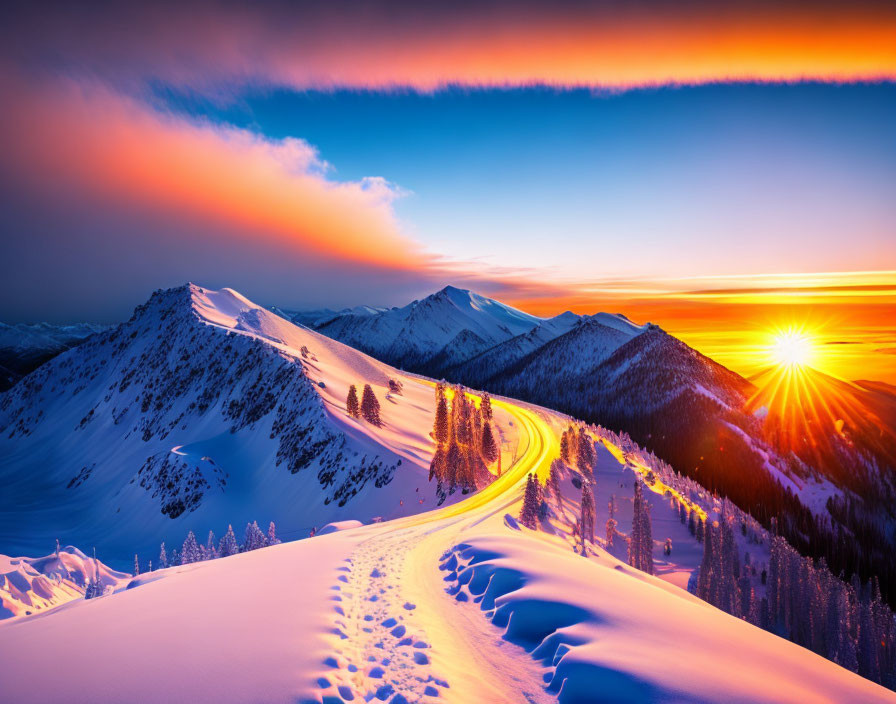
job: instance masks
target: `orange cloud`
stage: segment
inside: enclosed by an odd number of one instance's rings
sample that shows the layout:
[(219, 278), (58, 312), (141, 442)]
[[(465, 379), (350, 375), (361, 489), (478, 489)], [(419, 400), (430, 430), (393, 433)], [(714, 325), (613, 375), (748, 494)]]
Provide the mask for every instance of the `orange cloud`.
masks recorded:
[(447, 85), (496, 86), (532, 84), (625, 88), (647, 85), (725, 81), (872, 80), (896, 78), (896, 5), (869, 1), (848, 4), (783, 2), (509, 3), (329, 3), (318, 5), (259, 3), (248, 5), (210, 2), (177, 8), (162, 3), (109, 5), (63, 4), (51, 11), (37, 5), (10, 21), (4, 41), (17, 57), (43, 60), (48, 52), (71, 64), (125, 80), (155, 78), (200, 88), (247, 82), (290, 86), (298, 89), (342, 86), (384, 89), (402, 86), (428, 91)]
[(388, 268), (416, 268), (423, 257), (418, 245), (403, 236), (391, 204), (402, 193), (380, 177), (355, 181), (334, 181), (327, 176), (329, 168), (308, 144), (298, 139), (269, 140), (242, 130), (195, 122), (155, 112), (151, 108), (95, 85), (62, 80), (34, 89), (22, 83), (2, 86), (5, 104), (0, 126), (5, 166), (15, 170), (16, 178), (57, 188), (95, 196), (99, 202), (138, 204), (148, 209), (170, 211), (205, 222), (210, 228), (219, 225), (215, 238), (226, 238), (228, 232), (241, 231), (241, 237), (283, 245), (287, 249)]

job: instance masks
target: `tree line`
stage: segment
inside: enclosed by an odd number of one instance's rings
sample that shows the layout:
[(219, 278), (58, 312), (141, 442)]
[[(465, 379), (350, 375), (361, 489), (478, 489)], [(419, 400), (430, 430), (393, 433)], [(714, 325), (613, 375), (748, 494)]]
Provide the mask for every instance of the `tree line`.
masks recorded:
[(437, 383), (435, 390), (436, 407), (432, 434), (436, 447), (430, 467), (429, 480), (436, 480), (440, 505), (448, 495), (458, 490), (465, 494), (487, 485), (495, 478), (489, 467), (497, 463), (496, 472), (500, 475), (500, 452), (492, 426), (493, 412), (489, 395), (484, 393), (477, 406), (476, 398), (460, 385), (449, 387), (444, 383)]

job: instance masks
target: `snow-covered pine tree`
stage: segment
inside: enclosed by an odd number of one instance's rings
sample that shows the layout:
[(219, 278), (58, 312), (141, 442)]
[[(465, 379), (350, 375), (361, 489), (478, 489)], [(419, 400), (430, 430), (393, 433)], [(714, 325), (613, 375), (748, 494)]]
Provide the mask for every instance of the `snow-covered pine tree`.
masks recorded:
[(201, 561), (201, 556), (198, 544), (194, 534), (192, 530), (190, 530), (183, 544), (181, 552), (181, 564), (189, 564)]
[(134, 563), (134, 576), (139, 576), (140, 572), (140, 570), (138, 554), (135, 554)]
[(96, 551), (94, 547), (93, 554), (93, 575), (85, 588), (84, 599), (91, 599), (104, 595), (105, 588), (101, 580), (100, 573), (99, 563), (96, 557)]
[(243, 553), (265, 547), (266, 543), (266, 539), (264, 534), (260, 529), (256, 520), (249, 524), (247, 524), (242, 549)]
[(715, 564), (714, 554), (715, 542), (714, 530), (712, 524), (708, 523), (704, 532), (703, 539), (703, 555), (698, 576), (696, 596), (705, 601), (709, 601), (711, 591), (711, 587), (714, 580), (713, 571)]
[(445, 468), (443, 484), (449, 492), (453, 491), (463, 480), (464, 469), (462, 452), (457, 442), (453, 441), (449, 443), (445, 461)]
[(161, 544), (159, 562), (159, 568), (164, 569), (168, 567), (169, 563), (165, 545), (164, 540)]
[(555, 458), (550, 465), (550, 470), (547, 484), (556, 501), (560, 501), (562, 496), (561, 489), (561, 477), (562, 463), (559, 458)]
[(356, 385), (350, 385), (348, 392), (346, 406), (346, 410), (351, 417), (358, 418), (360, 415), (360, 407), (357, 392)]
[(221, 558), (233, 555), (239, 552), (239, 547), (233, 530), (232, 525), (228, 525), (227, 531), (221, 540), (218, 552)]
[(642, 507), (641, 518), (643, 525), (641, 532), (642, 570), (648, 574), (654, 574), (653, 548), (651, 513), (650, 505), (642, 498), (643, 505)]
[(568, 465), (570, 465), (570, 456), (569, 439), (567, 430), (564, 430), (561, 436), (560, 445), (560, 456), (562, 461)]
[(524, 493), (523, 503), (520, 515), (520, 522), (528, 528), (535, 530), (537, 527), (539, 496), (538, 481), (534, 474), (530, 473), (527, 477), (527, 481)]
[(614, 548), (616, 543), (617, 527), (617, 521), (611, 515), (606, 522), (606, 546), (608, 550)]
[(210, 560), (218, 558), (217, 542), (216, 537), (210, 529), (204, 551), (204, 559)]
[(373, 425), (377, 426), (381, 426), (380, 409), (380, 405), (373, 390), (369, 384), (365, 384), (362, 394), (361, 403), (361, 414), (365, 420)]
[(632, 566), (649, 574), (654, 574), (654, 569), (652, 552), (653, 548), (651, 521), (648, 504), (644, 498), (640, 481), (636, 479), (634, 484), (633, 517), (632, 532), (630, 537), (629, 556), (629, 562)]
[(434, 478), (441, 483), (445, 476), (446, 450), (442, 446), (437, 446), (430, 465), (429, 478), (430, 482)]
[(481, 409), (483, 416), (484, 420), (490, 422), (493, 417), (493, 412), (490, 397), (487, 392), (483, 394), (481, 402)]
[(448, 442), (450, 438), (450, 429), (447, 399), (444, 395), (440, 395), (437, 400), (435, 417), (434, 422), (433, 435), (437, 444), (444, 444)]
[(490, 422), (486, 421), (483, 425), (481, 443), (481, 453), (483, 458), (487, 464), (491, 464), (497, 460), (498, 456), (498, 450), (492, 430)]
[(580, 511), (583, 543), (583, 554), (584, 552), (584, 541), (587, 540), (594, 544), (595, 503), (591, 482), (585, 479), (582, 486), (581, 507)]
[(272, 545), (280, 544), (280, 539), (276, 535), (275, 523), (272, 520), (269, 525), (267, 536), (267, 545), (271, 546)]
[(592, 477), (596, 458), (594, 448), (593, 442), (583, 429), (582, 429), (577, 440), (577, 446), (576, 463), (577, 467), (582, 474), (587, 477)]
[(632, 528), (629, 537), (629, 564), (636, 569), (641, 569), (641, 557), (642, 559), (641, 545), (642, 541), (641, 536), (643, 525), (641, 518), (642, 504), (640, 482), (635, 478), (634, 490)]

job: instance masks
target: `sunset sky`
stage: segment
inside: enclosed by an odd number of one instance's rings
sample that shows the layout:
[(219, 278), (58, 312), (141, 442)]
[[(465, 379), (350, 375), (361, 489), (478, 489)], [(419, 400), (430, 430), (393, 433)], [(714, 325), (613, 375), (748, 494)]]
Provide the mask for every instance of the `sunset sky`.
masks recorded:
[(120, 321), (154, 289), (194, 281), (211, 287), (231, 286), (260, 302), (288, 308), (401, 304), (453, 282), (541, 314), (607, 310), (656, 323), (744, 375), (759, 371), (770, 331), (797, 324), (815, 337), (818, 368), (846, 379), (896, 379), (896, 4), (832, 3), (712, 2), (388, 4), (321, 3), (314, 11), (287, 4), (206, 3), (184, 9), (177, 4), (11, 3), (0, 11), (0, 321)]

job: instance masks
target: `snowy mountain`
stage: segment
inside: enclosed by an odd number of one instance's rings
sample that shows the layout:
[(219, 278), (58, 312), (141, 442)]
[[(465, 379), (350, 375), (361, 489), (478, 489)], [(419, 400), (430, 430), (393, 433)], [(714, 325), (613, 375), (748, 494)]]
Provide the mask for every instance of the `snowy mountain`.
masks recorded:
[(90, 558), (73, 546), (68, 546), (63, 549), (40, 558), (12, 558), (0, 554), (0, 619), (31, 615), (77, 599), (83, 599), (86, 587), (93, 580), (98, 581), (107, 592), (126, 587), (131, 579), (131, 575), (113, 570), (98, 560)]
[[(388, 350), (367, 348), (398, 366), (544, 406), (623, 431), (711, 489), (726, 495), (769, 527), (774, 517), (781, 531), (805, 554), (821, 557), (846, 574), (876, 575), (890, 603), (896, 604), (896, 563), (889, 557), (896, 548), (896, 438), (888, 429), (896, 415), (896, 395), (877, 384), (840, 382), (806, 369), (807, 389), (817, 393), (781, 413), (763, 391), (780, 385), (758, 378), (757, 385), (713, 361), (654, 325), (636, 326), (622, 316), (599, 313), (593, 316), (564, 315), (540, 322), (528, 330), (485, 348), (484, 341), (465, 328), (455, 345), (429, 356), (397, 346)], [(322, 325), (320, 331), (351, 341), (357, 328), (349, 318), (341, 318), (338, 327)], [(420, 311), (430, 314), (429, 327), (437, 327), (441, 308), (427, 307)], [(441, 342), (427, 346), (431, 353)]]
[[(0, 553), (41, 554), (57, 539), (98, 549), (99, 555), (114, 565), (129, 566), (136, 552), (153, 557), (161, 540), (180, 542), (188, 530), (223, 533), (231, 522), (238, 530), (249, 521), (276, 521), (284, 537), (299, 537), (331, 520), (386, 518), (413, 513), (434, 503), (434, 491), (428, 480), (434, 398), (431, 386), (259, 307), (232, 290), (211, 291), (193, 285), (156, 293), (125, 324), (94, 336), (37, 369), (0, 398), (0, 482)], [(346, 415), (345, 401), (349, 384), (369, 384), (381, 401), (383, 425), (378, 427)], [(401, 394), (388, 394), (390, 378), (405, 384)]]
[(543, 320), (468, 290), (448, 286), (436, 293), (400, 308), (372, 312), (368, 309), (350, 311), (315, 323), (314, 316), (297, 318), (311, 324), (318, 331), (389, 363), (428, 372), (436, 376), (443, 368), (465, 361), (495, 345), (527, 332), (541, 324)]
[(106, 330), (108, 326), (83, 323), (68, 325), (53, 325), (46, 323), (9, 325), (0, 323), (0, 391), (6, 390), (31, 371), (61, 352), (82, 342), (93, 334)]

